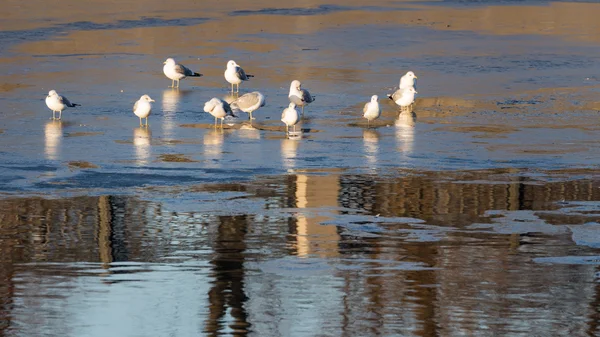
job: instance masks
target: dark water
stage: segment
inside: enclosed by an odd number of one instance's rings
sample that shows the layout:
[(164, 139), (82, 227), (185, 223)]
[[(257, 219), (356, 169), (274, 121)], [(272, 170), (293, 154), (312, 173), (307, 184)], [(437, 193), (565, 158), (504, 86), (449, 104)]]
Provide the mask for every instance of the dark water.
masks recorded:
[(10, 198), (1, 201), (2, 278), (0, 316), (5, 336), (196, 335), (200, 334), (307, 335), (461, 335), (477, 331), (477, 335), (567, 335), (596, 335), (599, 297), (597, 279), (600, 256), (595, 248), (600, 246), (600, 195), (598, 183), (588, 177), (574, 180), (547, 176), (525, 178), (509, 170), (475, 172), (415, 174), (394, 178), (346, 174), (295, 174), (240, 184), (188, 186), (179, 191), (160, 189), (133, 196), (109, 195), (52, 199)]
[[(0, 17), (0, 163), (0, 336), (599, 336), (600, 216), (600, 153), (598, 120), (600, 5), (592, 3), (536, 1), (349, 2), (344, 4), (260, 1), (231, 3), (222, 1), (153, 3), (124, 0), (117, 5), (100, 0), (54, 4), (8, 0)], [(241, 92), (260, 90), (267, 98), (267, 105), (253, 114), (257, 120), (236, 119), (222, 131), (212, 128), (213, 119), (201, 109), (211, 97), (225, 97), (229, 86), (223, 79), (224, 65), (233, 58), (256, 77), (241, 86)], [(299, 127), (301, 136), (288, 138), (279, 119), (291, 80), (298, 78), (316, 97)], [(418, 73), (418, 95), (414, 111), (401, 113), (385, 97), (408, 69)], [(160, 68), (169, 56), (206, 76), (181, 81), (181, 90), (171, 90)], [(51, 88), (83, 106), (64, 111), (62, 121), (52, 121), (43, 99)], [(140, 128), (130, 108), (143, 93), (156, 100), (148, 129)], [(374, 94), (379, 95), (383, 113), (370, 129), (361, 117), (362, 106)]]

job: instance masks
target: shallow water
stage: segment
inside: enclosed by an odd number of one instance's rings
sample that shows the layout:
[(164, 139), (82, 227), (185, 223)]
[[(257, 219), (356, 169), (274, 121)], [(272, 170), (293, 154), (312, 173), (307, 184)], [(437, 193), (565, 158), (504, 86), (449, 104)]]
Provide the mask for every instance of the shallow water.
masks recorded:
[[(599, 335), (598, 291), (600, 228), (598, 93), (600, 5), (594, 3), (535, 1), (349, 2), (342, 4), (292, 2), (283, 6), (272, 1), (180, 3), (121, 1), (116, 8), (100, 0), (52, 5), (39, 1), (6, 2), (0, 43), (0, 336), (182, 336), (201, 335), (322, 336)], [(241, 92), (260, 90), (268, 99), (251, 123), (244, 114), (219, 131), (212, 127), (213, 119), (201, 109), (211, 97), (226, 97), (229, 87), (222, 77), (228, 59), (234, 59), (256, 77), (241, 86)], [(291, 79), (299, 79), (317, 98), (306, 110), (298, 137), (286, 138), (280, 117)], [(419, 92), (414, 111), (401, 113), (385, 97), (408, 69), (417, 72)], [(162, 61), (172, 56), (204, 77), (183, 79), (179, 90), (172, 90), (162, 72)], [(62, 121), (52, 121), (43, 99), (51, 88), (83, 106), (64, 111)], [(143, 93), (156, 99), (148, 130), (140, 127), (130, 108)], [(362, 105), (378, 93), (384, 113), (371, 129), (361, 117)]]

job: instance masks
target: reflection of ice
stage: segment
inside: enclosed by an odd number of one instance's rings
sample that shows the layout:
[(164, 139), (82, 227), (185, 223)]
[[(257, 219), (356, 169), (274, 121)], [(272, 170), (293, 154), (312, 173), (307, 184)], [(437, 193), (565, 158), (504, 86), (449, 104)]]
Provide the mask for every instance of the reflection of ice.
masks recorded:
[(296, 159), (298, 146), (300, 142), (301, 136), (299, 137), (287, 138), (282, 140), (281, 145), (281, 154), (283, 166), (287, 169), (293, 169), (296, 165)]
[(368, 165), (370, 169), (375, 169), (377, 165), (378, 149), (378, 144), (380, 136), (379, 132), (373, 129), (363, 129), (363, 144), (365, 148), (365, 155), (367, 159)]
[(61, 142), (63, 135), (62, 126), (62, 122), (58, 120), (54, 120), (47, 123), (44, 130), (45, 134), (45, 150), (46, 158), (50, 160), (57, 160), (59, 156)]
[(240, 138), (250, 139), (257, 140), (261, 138), (261, 135), (260, 130), (252, 126), (251, 122), (244, 122), (240, 127), (238, 134)]
[(149, 159), (151, 155), (151, 146), (150, 148), (151, 140), (151, 130), (145, 127), (135, 128), (133, 134), (133, 142), (135, 150), (136, 159), (139, 165), (143, 165), (147, 164)]
[(216, 166), (220, 166), (219, 162), (222, 157), (224, 138), (224, 130), (219, 128), (215, 129), (208, 130), (204, 135), (203, 139), (204, 149), (204, 155), (205, 159), (207, 159), (209, 164), (214, 163), (213, 167)]
[(161, 123), (163, 131), (163, 135), (168, 138), (172, 137), (172, 133), (176, 126), (176, 112), (177, 114), (180, 99), (190, 91), (181, 90), (174, 88), (163, 91), (162, 101), (163, 119)]
[(398, 150), (403, 153), (408, 154), (412, 152), (414, 144), (414, 129), (416, 122), (416, 113), (409, 111), (404, 111), (399, 114), (395, 122), (396, 132), (396, 139), (398, 143)]

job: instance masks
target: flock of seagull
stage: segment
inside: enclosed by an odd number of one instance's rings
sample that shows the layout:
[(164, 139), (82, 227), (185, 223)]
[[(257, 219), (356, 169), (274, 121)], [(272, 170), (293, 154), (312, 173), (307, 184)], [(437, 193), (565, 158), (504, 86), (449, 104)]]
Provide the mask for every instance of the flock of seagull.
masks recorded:
[[(225, 80), (231, 84), (231, 94), (237, 93), (238, 97), (229, 102), (217, 97), (212, 98), (204, 104), (204, 111), (211, 114), (215, 119), (215, 129), (217, 125), (217, 120), (221, 119), (220, 127), (223, 128), (224, 119), (228, 116), (237, 117), (236, 113), (243, 112), (248, 113), (250, 120), (254, 119), (252, 113), (265, 105), (265, 96), (259, 92), (255, 91), (239, 96), (239, 86), (242, 82), (247, 81), (254, 76), (246, 73), (243, 68), (234, 61), (230, 60), (224, 73)], [(293, 126), (295, 132), (295, 127), (304, 113), (304, 107), (314, 101), (315, 97), (310, 94), (308, 90), (302, 88), (300, 81), (294, 79), (291, 83), (288, 97), (290, 102), (288, 107), (283, 110), (281, 120), (286, 126), (286, 133), (289, 134), (289, 127)], [(392, 94), (386, 95), (392, 100), (403, 110), (411, 107), (414, 102), (416, 92), (415, 88), (417, 76), (409, 70), (400, 80), (398, 89)], [(199, 77), (203, 75), (177, 63), (173, 58), (169, 58), (164, 62), (163, 71), (166, 77), (172, 80), (171, 88), (179, 88), (180, 80), (189, 77)], [(80, 104), (72, 103), (64, 96), (60, 95), (54, 90), (50, 90), (45, 102), (48, 107), (53, 113), (52, 119), (62, 119), (62, 111), (69, 107), (81, 106)], [(156, 102), (149, 95), (145, 94), (134, 104), (133, 112), (140, 120), (140, 126), (148, 127), (148, 118), (152, 110), (152, 102)], [(370, 101), (365, 104), (363, 110), (363, 117), (367, 119), (368, 126), (381, 115), (378, 95), (373, 95)], [(296, 108), (301, 107), (301, 114)], [(56, 112), (60, 114), (56, 118)]]

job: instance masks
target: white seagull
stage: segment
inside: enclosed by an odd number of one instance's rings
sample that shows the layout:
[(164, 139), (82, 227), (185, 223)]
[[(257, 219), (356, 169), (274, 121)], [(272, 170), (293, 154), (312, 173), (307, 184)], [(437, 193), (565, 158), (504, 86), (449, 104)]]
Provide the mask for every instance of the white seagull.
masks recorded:
[[(47, 107), (53, 111), (53, 115), (52, 119), (58, 119), (60, 120), (62, 116), (62, 111), (68, 107), (72, 107), (81, 106), (80, 104), (71, 103), (65, 96), (60, 95), (54, 90), (50, 90), (45, 100)], [(59, 111), (59, 117), (57, 118), (55, 116), (55, 112)]]
[(293, 126), (294, 128), (294, 132), (296, 131), (295, 127), (299, 120), (299, 115), (297, 110), (296, 109), (296, 104), (292, 102), (291, 102), (287, 108), (283, 110), (281, 117), (281, 121), (286, 124), (286, 133), (290, 134), (289, 133), (289, 126)]
[(406, 89), (398, 89), (397, 91), (390, 95), (388, 93), (388, 97), (393, 100), (396, 104), (400, 106), (402, 111), (407, 107), (409, 107), (414, 101), (414, 97), (416, 93), (417, 93), (413, 87), (410, 87)]
[(249, 114), (249, 120), (255, 119), (252, 117), (252, 113), (265, 105), (265, 99), (264, 95), (257, 91), (252, 92), (244, 94), (236, 99), (230, 103), (231, 108), (233, 112), (243, 111)]
[(236, 117), (233, 113), (229, 104), (225, 101), (219, 98), (215, 97), (205, 103), (204, 107), (204, 111), (209, 113), (215, 117), (215, 129), (217, 125), (217, 119), (221, 118), (221, 128), (223, 128), (223, 122), (226, 116), (228, 115)]
[(407, 73), (400, 78), (399, 87), (399, 89), (406, 89), (410, 87), (416, 88), (416, 82), (417, 76), (412, 71), (408, 71)]
[(369, 128), (370, 126), (370, 122), (380, 117), (381, 111), (378, 100), (378, 96), (374, 94), (371, 98), (370, 102), (366, 103), (363, 109), (363, 117), (367, 119), (368, 123)]
[[(180, 64), (177, 64), (173, 58), (169, 58), (164, 62), (163, 71), (166, 76), (167, 77), (172, 80), (172, 88), (179, 88), (180, 80), (187, 77), (199, 77), (203, 75), (198, 73), (197, 73)], [(175, 86), (175, 81), (177, 81), (177, 86)]]
[(224, 73), (225, 80), (231, 84), (232, 88), (231, 92), (234, 93), (234, 84), (237, 85), (237, 91), (239, 94), (239, 85), (244, 81), (250, 80), (248, 79), (255, 76), (254, 75), (246, 74), (244, 70), (233, 60), (229, 60), (227, 64), (227, 68)]
[(305, 89), (301, 89), (301, 82), (297, 80), (291, 81), (290, 89), (288, 97), (289, 97), (290, 102), (295, 103), (296, 106), (302, 107), (302, 116), (304, 113), (304, 106), (314, 101), (314, 97)]
[[(155, 100), (151, 99), (150, 96), (145, 94), (141, 96), (139, 100), (135, 102), (133, 109), (134, 114), (138, 117), (140, 118), (140, 126), (143, 126), (148, 127), (148, 116), (149, 116), (151, 112), (152, 106), (151, 102), (155, 102)], [(142, 119), (146, 117), (146, 122), (144, 126), (142, 123)]]

